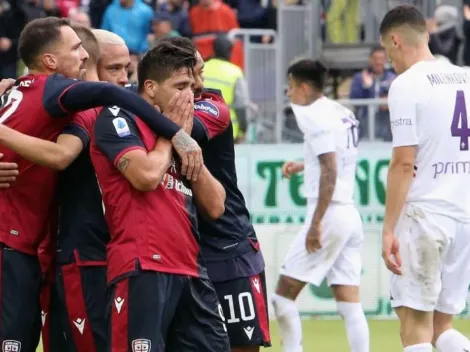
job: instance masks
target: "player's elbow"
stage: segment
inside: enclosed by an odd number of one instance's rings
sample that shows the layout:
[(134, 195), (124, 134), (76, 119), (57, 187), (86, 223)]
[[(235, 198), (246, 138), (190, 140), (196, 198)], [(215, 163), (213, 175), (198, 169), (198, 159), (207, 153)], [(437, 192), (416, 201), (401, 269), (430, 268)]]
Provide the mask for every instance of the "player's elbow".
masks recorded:
[(135, 189), (142, 192), (150, 192), (156, 190), (156, 189), (160, 183), (162, 177), (157, 177), (159, 176), (154, 173), (148, 172), (141, 172), (131, 179), (129, 179), (129, 180)]
[(214, 200), (211, 205), (207, 211), (207, 216), (208, 216), (210, 220), (216, 220), (222, 216), (225, 212), (225, 200), (226, 196), (225, 191), (222, 186), (216, 193), (216, 196), (212, 199)]
[(46, 167), (47, 166), (55, 170), (62, 171), (66, 169), (72, 162), (75, 158), (64, 150), (61, 150), (61, 151), (52, 156), (51, 157), (47, 163)]

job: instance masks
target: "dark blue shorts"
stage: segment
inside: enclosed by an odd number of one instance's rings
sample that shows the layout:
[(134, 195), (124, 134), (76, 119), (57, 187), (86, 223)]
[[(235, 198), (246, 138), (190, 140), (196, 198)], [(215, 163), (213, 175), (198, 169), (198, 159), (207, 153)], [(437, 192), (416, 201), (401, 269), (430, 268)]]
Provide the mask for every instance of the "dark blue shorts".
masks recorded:
[(230, 341), (232, 347), (239, 347), (253, 345), (259, 345), (267, 347), (271, 347), (267, 304), (265, 271), (259, 274), (227, 281), (213, 283), (223, 309), (226, 324)]
[(14, 250), (1, 244), (0, 249), (0, 312), (1, 316), (0, 333), (0, 341), (3, 351), (35, 352), (39, 342), (41, 326), (40, 301), (40, 294), (42, 282), (41, 270), (37, 256), (28, 255)]
[[(75, 263), (58, 265), (56, 283), (44, 287), (42, 295), (42, 306), (43, 340), (44, 352), (106, 352), (109, 342), (108, 328), (106, 318), (107, 291), (106, 272), (106, 266), (79, 266)], [(47, 304), (47, 297), (51, 298)]]
[(195, 278), (182, 275), (170, 274), (151, 271), (143, 271), (137, 275), (122, 279), (113, 285), (108, 302), (108, 314), (111, 333), (111, 345), (108, 351), (117, 352), (162, 352), (166, 351), (177, 352), (230, 352), (230, 347), (225, 325), (221, 316), (221, 309), (214, 288), (208, 279)]

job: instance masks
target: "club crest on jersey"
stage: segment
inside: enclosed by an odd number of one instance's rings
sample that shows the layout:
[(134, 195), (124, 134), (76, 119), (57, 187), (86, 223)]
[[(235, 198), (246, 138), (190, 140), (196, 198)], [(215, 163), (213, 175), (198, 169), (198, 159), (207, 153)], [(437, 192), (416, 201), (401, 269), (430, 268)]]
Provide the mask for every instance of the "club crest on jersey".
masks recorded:
[(202, 111), (207, 113), (217, 118), (219, 118), (219, 114), (220, 114), (219, 110), (216, 105), (210, 102), (206, 101), (200, 101), (194, 104), (194, 110), (197, 111)]
[(125, 119), (121, 117), (116, 117), (118, 118), (113, 119), (113, 124), (117, 133), (119, 137), (123, 137), (128, 136), (131, 134), (130, 129)]
[(21, 342), (14, 340), (4, 340), (2, 346), (2, 352), (20, 352), (21, 350)]
[(151, 341), (147, 339), (136, 339), (132, 341), (132, 351), (135, 352), (150, 352), (151, 350)]

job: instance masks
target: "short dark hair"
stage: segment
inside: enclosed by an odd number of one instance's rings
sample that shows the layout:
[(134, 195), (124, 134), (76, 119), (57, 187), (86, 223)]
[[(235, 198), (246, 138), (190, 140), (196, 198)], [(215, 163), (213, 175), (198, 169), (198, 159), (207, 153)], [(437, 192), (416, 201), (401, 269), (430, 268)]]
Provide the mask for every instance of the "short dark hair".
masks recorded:
[(391, 29), (402, 26), (406, 25), (410, 27), (419, 32), (427, 32), (426, 22), (423, 15), (415, 6), (409, 5), (399, 5), (387, 12), (382, 21), (380, 27), (380, 34), (383, 35), (390, 31)]
[(319, 90), (323, 90), (325, 84), (327, 69), (324, 64), (317, 60), (309, 59), (300, 59), (291, 64), (287, 70), (287, 74), (292, 76), (293, 79), (299, 82), (308, 83)]
[(60, 28), (64, 26), (70, 26), (69, 20), (55, 17), (47, 17), (34, 20), (27, 24), (22, 31), (19, 39), (18, 52), (21, 59), (28, 68), (37, 68), (37, 58), (45, 49), (51, 45), (56, 43), (61, 40), (61, 35)]
[(89, 56), (88, 60), (95, 64), (97, 64), (101, 54), (99, 45), (98, 41), (92, 31), (88, 28), (82, 25), (72, 22), (71, 23), (72, 28), (80, 39), (82, 43), (83, 48), (88, 52)]
[(143, 90), (145, 80), (151, 79), (161, 83), (170, 77), (172, 73), (186, 67), (192, 70), (196, 64), (196, 49), (193, 43), (190, 39), (181, 37), (168, 37), (157, 41), (155, 46), (148, 51), (143, 57), (138, 66), (138, 73), (139, 91)]

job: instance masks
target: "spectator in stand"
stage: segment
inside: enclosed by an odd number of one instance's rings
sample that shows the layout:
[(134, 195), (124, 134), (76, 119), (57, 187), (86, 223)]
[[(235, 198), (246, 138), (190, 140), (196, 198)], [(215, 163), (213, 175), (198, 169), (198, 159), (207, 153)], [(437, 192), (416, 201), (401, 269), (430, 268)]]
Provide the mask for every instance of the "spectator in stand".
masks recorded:
[[(382, 47), (378, 46), (372, 49), (369, 58), (369, 67), (360, 72), (355, 74), (352, 81), (350, 95), (350, 99), (360, 99), (383, 98), (388, 97), (388, 91), (392, 82), (396, 75), (393, 70), (387, 70), (385, 67), (387, 60), (385, 51)], [(387, 141), (391, 141), (391, 134), (388, 106), (386, 104), (378, 107), (375, 117), (375, 137)], [(363, 106), (356, 109), (356, 116), (360, 122), (359, 129), (360, 139), (368, 135), (368, 119), (369, 107)]]
[(68, 17), (70, 20), (83, 26), (87, 28), (91, 28), (91, 21), (89, 15), (84, 11), (80, 9), (74, 8), (73, 8), (69, 10)]
[(231, 7), (219, 0), (200, 0), (198, 4), (191, 8), (189, 15), (189, 19), (194, 41), (202, 57), (205, 60), (211, 57), (213, 53), (213, 41), (216, 35), (222, 33), (226, 33), (235, 28), (239, 28), (239, 26), (235, 12)]
[(108, 6), (111, 2), (113, 0), (90, 0), (89, 5), (89, 14), (91, 19), (91, 23), (93, 28), (100, 28), (105, 11)]
[(230, 109), (230, 113), (233, 129), (233, 136), (236, 144), (244, 140), (244, 136), (247, 130), (248, 120), (247, 114), (250, 103), (249, 101), (248, 86), (247, 82), (241, 69), (236, 65), (229, 61), (232, 53), (233, 44), (225, 35), (219, 34), (214, 41), (214, 57), (206, 62), (204, 66), (204, 78), (206, 87), (220, 90), (225, 101)]
[(113, 0), (106, 10), (102, 22), (101, 28), (115, 33), (124, 39), (129, 50), (139, 55), (145, 53), (148, 49), (147, 36), (151, 29), (151, 23), (154, 15), (152, 8), (143, 2), (143, 0)]
[(18, 19), (15, 10), (7, 0), (0, 0), (0, 79), (7, 78), (17, 78), (17, 61), (18, 63), (17, 46), (19, 37), (22, 27), (21, 20)]
[(443, 56), (450, 60), (453, 64), (457, 64), (457, 59), (461, 42), (462, 42), (457, 26), (459, 23), (459, 16), (457, 7), (448, 5), (441, 5), (436, 8), (433, 20), (428, 21), (428, 27), (430, 34), (429, 48), (434, 56)]
[(147, 39), (148, 41), (149, 47), (153, 47), (155, 44), (155, 42), (166, 37), (180, 36), (180, 34), (172, 28), (172, 22), (169, 14), (165, 12), (160, 12), (156, 14), (154, 19), (152, 23), (152, 33), (148, 35)]
[(187, 2), (183, 2), (182, 0), (168, 0), (161, 4), (157, 12), (164, 13), (168, 13), (171, 19), (172, 24), (172, 28), (176, 31), (182, 36), (187, 37), (191, 37), (191, 28), (189, 22), (187, 7), (188, 6)]
[(256, 29), (261, 28), (267, 28), (267, 23), (268, 11), (267, 7), (263, 7), (261, 4), (261, 0), (229, 0), (225, 1), (233, 8), (236, 9), (236, 13), (238, 22), (241, 28), (252, 28)]
[(21, 10), (23, 15), (22, 22), (24, 27), (27, 23), (35, 19), (44, 17), (49, 16), (60, 16), (60, 12), (58, 10), (55, 5), (55, 0), (13, 0), (9, 3), (16, 6)]

